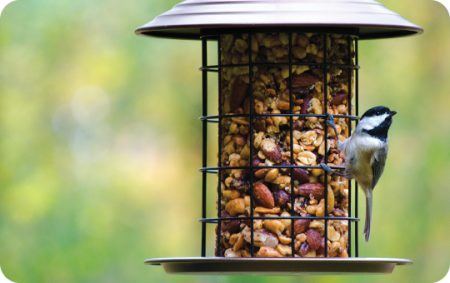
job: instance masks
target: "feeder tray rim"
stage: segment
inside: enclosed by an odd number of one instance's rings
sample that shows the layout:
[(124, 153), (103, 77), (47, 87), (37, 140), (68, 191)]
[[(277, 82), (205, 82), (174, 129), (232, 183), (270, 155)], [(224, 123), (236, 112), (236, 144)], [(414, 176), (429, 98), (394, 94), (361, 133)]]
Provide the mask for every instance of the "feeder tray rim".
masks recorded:
[(145, 264), (153, 266), (163, 266), (167, 273), (210, 274), (238, 273), (243, 274), (283, 274), (283, 275), (307, 273), (312, 274), (333, 274), (346, 273), (350, 274), (361, 273), (391, 273), (396, 266), (413, 264), (413, 260), (397, 258), (363, 258), (359, 257), (343, 258), (234, 258), (212, 257), (177, 257), (175, 258), (153, 258), (145, 260)]
[(204, 261), (215, 261), (219, 262), (226, 261), (252, 262), (255, 261), (293, 261), (316, 262), (384, 262), (397, 263), (400, 265), (405, 265), (414, 263), (411, 259), (395, 258), (383, 258), (361, 257), (337, 258), (271, 258), (236, 258), (214, 257), (174, 257), (172, 258), (150, 258), (145, 260), (145, 263), (151, 265), (158, 265), (162, 263), (171, 262), (181, 262)]

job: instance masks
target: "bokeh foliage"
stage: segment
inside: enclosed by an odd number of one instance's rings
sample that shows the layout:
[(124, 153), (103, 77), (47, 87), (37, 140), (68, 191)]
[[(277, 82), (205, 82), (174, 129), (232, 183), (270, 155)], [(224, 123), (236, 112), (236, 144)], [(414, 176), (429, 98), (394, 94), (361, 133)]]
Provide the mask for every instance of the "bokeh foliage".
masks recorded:
[[(431, 0), (383, 1), (386, 5), (423, 26), (427, 32), (417, 37), (361, 42), (360, 47), (360, 104), (362, 110), (377, 104), (387, 105), (398, 111), (391, 133), (391, 151), (386, 170), (375, 192), (373, 236), (369, 243), (361, 243), (362, 256), (412, 258), (415, 265), (399, 268), (390, 276), (267, 277), (245, 276), (221, 277), (167, 276), (161, 269), (143, 266), (143, 259), (148, 257), (195, 256), (199, 253), (200, 179), (200, 112), (200, 44), (196, 42), (142, 38), (133, 34), (134, 28), (176, 4), (175, 0), (77, 0), (18, 0), (6, 8), (0, 20), (0, 265), (9, 278), (18, 282), (272, 282), (423, 282), (435, 282), (443, 276), (450, 264), (450, 243), (448, 239), (450, 218), (450, 63), (450, 19), (443, 7)], [(214, 193), (209, 193), (210, 214), (214, 213)], [(214, 144), (215, 136), (211, 127), (210, 141)]]

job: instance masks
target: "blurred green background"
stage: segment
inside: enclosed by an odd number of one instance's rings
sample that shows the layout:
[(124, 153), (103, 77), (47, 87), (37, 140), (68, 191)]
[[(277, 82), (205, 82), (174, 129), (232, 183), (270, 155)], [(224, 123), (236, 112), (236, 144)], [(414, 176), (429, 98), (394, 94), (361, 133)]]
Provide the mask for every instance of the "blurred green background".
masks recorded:
[[(397, 269), (391, 276), (270, 277), (244, 276), (168, 276), (161, 268), (144, 266), (143, 259), (150, 257), (193, 256), (199, 255), (200, 175), (197, 169), (201, 163), (201, 128), (198, 118), (201, 112), (200, 79), (200, 44), (196, 42), (145, 38), (134, 35), (134, 29), (177, 3), (173, 0), (77, 0), (18, 0), (6, 8), (0, 21), (0, 266), (8, 277), (17, 282), (371, 282), (435, 282), (447, 272), (450, 260), (450, 18), (442, 5), (430, 0), (382, 1), (388, 6), (425, 28), (426, 32), (418, 37), (361, 42), (360, 47), (360, 110), (381, 103), (398, 111), (391, 133), (391, 152), (384, 175), (375, 192), (373, 236), (369, 243), (361, 242), (361, 255), (372, 257), (401, 257), (414, 259), (414, 265)], [(214, 193), (209, 193), (210, 216), (214, 213)], [(215, 136), (212, 132), (209, 139), (214, 144)], [(213, 252), (211, 236), (209, 254)]]

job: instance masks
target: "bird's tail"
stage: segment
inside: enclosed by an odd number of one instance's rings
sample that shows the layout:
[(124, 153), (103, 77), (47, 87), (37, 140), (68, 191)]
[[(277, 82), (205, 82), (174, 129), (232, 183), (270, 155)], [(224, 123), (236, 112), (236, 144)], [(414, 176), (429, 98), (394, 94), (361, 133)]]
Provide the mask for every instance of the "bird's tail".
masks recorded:
[(372, 214), (372, 198), (373, 200), (372, 194), (372, 190), (370, 189), (369, 188), (366, 192), (366, 213), (365, 226), (364, 230), (365, 240), (368, 241), (370, 237), (371, 224)]

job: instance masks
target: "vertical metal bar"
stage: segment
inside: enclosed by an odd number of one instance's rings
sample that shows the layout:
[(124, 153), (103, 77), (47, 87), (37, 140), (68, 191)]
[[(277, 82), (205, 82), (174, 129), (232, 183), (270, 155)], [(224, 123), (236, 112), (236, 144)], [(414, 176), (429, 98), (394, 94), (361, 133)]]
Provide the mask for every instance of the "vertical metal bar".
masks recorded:
[[(293, 107), (294, 109), (294, 94), (292, 88), (292, 32), (289, 32), (289, 47), (288, 53), (289, 69), (288, 90), (289, 92), (290, 110), (289, 114), (291, 114), (290, 120), (290, 163), (293, 167), (295, 164), (293, 149), (293, 121), (294, 115), (293, 117), (294, 112)], [(294, 178), (293, 169), (291, 166), (290, 171), (290, 175), (291, 179), (290, 186), (290, 194), (291, 212), (291, 216), (294, 216), (295, 212), (294, 207), (295, 203), (294, 188)], [(291, 249), (292, 257), (296, 256), (295, 255), (295, 231), (294, 227), (295, 219), (291, 219)]]
[(254, 110), (253, 87), (252, 81), (253, 79), (253, 73), (252, 46), (252, 33), (248, 31), (248, 53), (249, 75), (249, 81), (248, 94), (250, 101), (249, 120), (250, 118), (249, 124), (249, 128), (250, 156), (249, 167), (250, 179), (249, 177), (250, 187), (249, 189), (250, 193), (250, 218), (251, 224), (250, 222), (251, 234), (251, 244), (250, 251), (251, 257), (254, 257), (254, 206), (253, 204), (254, 200), (253, 189), (253, 185), (254, 179), (253, 181), (254, 171), (253, 160), (254, 150), (253, 139), (254, 117)]
[[(352, 67), (353, 63), (352, 52), (353, 40), (351, 36), (348, 36), (347, 40), (348, 42), (348, 48), (347, 46), (349, 59), (348, 80), (348, 95), (347, 100), (348, 114), (352, 116), (352, 92), (353, 88), (352, 81), (352, 76), (354, 71)], [(348, 179), (348, 216), (352, 218), (352, 205), (351, 207), (352, 199), (352, 193), (351, 195), (352, 187), (352, 181)], [(347, 251), (350, 258), (351, 256), (351, 251), (352, 239), (351, 235), (352, 221), (348, 220), (348, 239), (347, 246), (348, 250)], [(348, 118), (347, 124), (349, 136), (351, 135), (352, 131), (352, 122), (350, 118)]]
[[(328, 66), (327, 41), (328, 35), (324, 34), (323, 38), (324, 44), (323, 52), (324, 52), (323, 72), (324, 78), (324, 108), (325, 114), (328, 118)], [(327, 199), (328, 189), (328, 173), (324, 170), (324, 198), (325, 202), (324, 213), (325, 218), (324, 219), (325, 224), (324, 239), (324, 257), (328, 257), (328, 249), (327, 245), (328, 235), (328, 203)], [(327, 118), (326, 119), (324, 123), (325, 127), (324, 132), (325, 145), (324, 162), (326, 165), (328, 162), (328, 127)]]
[(222, 224), (221, 220), (222, 204), (221, 206), (222, 198), (221, 186), (222, 172), (221, 168), (222, 166), (222, 162), (221, 158), (222, 154), (222, 139), (223, 141), (222, 132), (222, 123), (223, 109), (222, 86), (222, 65), (221, 46), (221, 42), (222, 38), (220, 34), (218, 37), (218, 93), (219, 99), (218, 108), (218, 139), (219, 137), (218, 150), (219, 153), (218, 158), (218, 185), (217, 189), (218, 199), (217, 208), (218, 206), (218, 220), (216, 245), (217, 255), (221, 255), (221, 235), (222, 230), (221, 228)]
[[(208, 115), (208, 102), (207, 98), (208, 94), (208, 74), (206, 69), (207, 63), (207, 38), (202, 38), (202, 102), (202, 116), (204, 117)], [(202, 166), (204, 169), (207, 165), (207, 120), (203, 118), (202, 123)], [(207, 172), (203, 170), (202, 175), (202, 219), (206, 218), (207, 210), (206, 212), (207, 183)], [(202, 221), (201, 244), (201, 256), (204, 257), (206, 256), (206, 223)]]
[[(359, 116), (359, 68), (356, 68), (355, 73), (355, 106), (356, 116)], [(358, 233), (358, 221), (355, 221), (355, 257), (359, 257), (359, 252)], [(359, 213), (358, 210), (358, 184), (355, 180), (355, 218), (359, 219), (358, 218)], [(356, 66), (359, 66), (358, 51), (358, 40), (356, 37), (355, 42), (355, 62)]]

